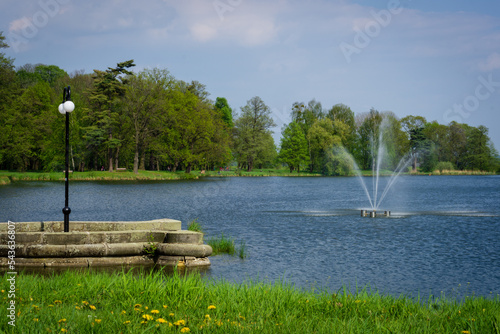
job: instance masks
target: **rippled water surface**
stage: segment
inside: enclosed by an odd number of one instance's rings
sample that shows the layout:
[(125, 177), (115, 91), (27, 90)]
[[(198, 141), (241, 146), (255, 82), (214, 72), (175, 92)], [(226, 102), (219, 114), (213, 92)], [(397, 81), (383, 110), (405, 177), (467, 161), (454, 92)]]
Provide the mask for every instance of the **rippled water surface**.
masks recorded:
[[(306, 289), (313, 286), (334, 291), (346, 284), (352, 288), (369, 286), (384, 293), (428, 296), (442, 294), (460, 296), (471, 294), (489, 296), (500, 294), (500, 176), (401, 176), (380, 205), (380, 210), (391, 210), (391, 218), (361, 218), (359, 210), (370, 206), (357, 178), (290, 177), (242, 178), (208, 178), (190, 181), (150, 182), (70, 182), (71, 220), (147, 220), (161, 218), (181, 219), (185, 229), (188, 222), (197, 218), (209, 236), (225, 235), (246, 243), (248, 256), (244, 261), (237, 257), (221, 256), (211, 257), (212, 267), (206, 272), (209, 276), (234, 281), (243, 281), (249, 279), (284, 279)], [(20, 182), (0, 187), (0, 221), (18, 221), (63, 220), (61, 210), (64, 205), (64, 184), (49, 182)]]

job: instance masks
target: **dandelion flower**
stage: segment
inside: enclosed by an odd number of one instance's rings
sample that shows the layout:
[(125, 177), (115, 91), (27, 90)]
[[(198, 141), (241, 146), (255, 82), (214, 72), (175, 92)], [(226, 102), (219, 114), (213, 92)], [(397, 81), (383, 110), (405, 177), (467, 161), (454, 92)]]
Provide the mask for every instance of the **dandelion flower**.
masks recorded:
[(66, 332), (68, 331), (64, 328), (61, 328), (61, 332)]
[(120, 314), (121, 315), (125, 315), (126, 313), (125, 309), (124, 311), (123, 309)]
[(75, 309), (80, 310), (82, 309), (78, 306), (75, 306)]
[(35, 322), (39, 322), (39, 319), (38, 318), (34, 318), (33, 321)]
[(184, 326), (185, 324), (185, 320), (181, 319), (174, 323), (175, 326)]
[(158, 314), (159, 312), (159, 310), (152, 310), (151, 313), (154, 314)]
[(89, 308), (92, 310), (96, 310), (96, 307), (93, 305), (89, 305)]
[(94, 321), (99, 324), (100, 322), (101, 324), (102, 319), (95, 319)]
[(82, 304), (86, 305), (90, 304), (86, 301), (82, 301)]
[(212, 305), (210, 305), (209, 307), (208, 305), (208, 310), (211, 310), (216, 309), (216, 306)]
[(136, 304), (135, 303), (134, 308), (139, 308), (143, 305), (139, 304)]
[(165, 309), (169, 307), (167, 305), (163, 305), (164, 310)]
[(55, 299), (54, 304), (60, 304), (63, 302), (60, 300), (56, 300)]
[(145, 313), (142, 317), (148, 321), (151, 320), (155, 319), (150, 315), (146, 314)]
[(181, 329), (180, 332), (182, 333), (186, 333), (190, 332), (190, 329), (187, 327), (185, 327)]
[(171, 317), (174, 317), (174, 313), (169, 313), (170, 318)]
[(126, 321), (124, 321), (123, 324), (128, 324), (132, 321), (128, 320)]
[(158, 318), (156, 321), (160, 323), (166, 323), (169, 321), (166, 321), (166, 320), (162, 318)]
[(59, 323), (66, 322), (66, 319), (64, 318), (62, 319), (61, 319), (57, 322)]

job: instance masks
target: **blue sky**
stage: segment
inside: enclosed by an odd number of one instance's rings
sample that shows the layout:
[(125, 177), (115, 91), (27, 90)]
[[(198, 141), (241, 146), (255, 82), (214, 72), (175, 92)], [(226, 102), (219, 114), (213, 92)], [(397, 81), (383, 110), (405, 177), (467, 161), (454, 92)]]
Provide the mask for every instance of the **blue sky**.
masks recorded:
[(271, 109), (276, 123), (275, 138), (279, 138), (281, 126), (289, 122), (291, 105), (296, 101), (307, 102), (314, 98), (327, 109), (338, 103), (347, 104), (357, 115), (373, 108), (382, 111), (392, 111), (398, 116), (419, 115), (446, 125), (453, 120), (475, 126), (486, 125), (496, 148), (500, 150), (500, 1), (428, 0), (351, 1), (347, 0), (278, 0), (274, 1), (248, 0), (146, 0), (141, 2), (128, 0), (97, 1), (57, 0), (24, 1), (4, 0), (0, 3), (0, 27), (11, 46), (5, 53), (15, 59), (15, 66), (31, 63), (56, 64), (70, 73), (78, 69), (89, 73), (96, 69), (105, 69), (125, 60), (134, 59), (138, 70), (148, 67), (167, 68), (175, 77), (186, 81), (197, 80), (206, 85), (212, 99), (223, 95), (237, 112), (252, 96), (260, 96)]

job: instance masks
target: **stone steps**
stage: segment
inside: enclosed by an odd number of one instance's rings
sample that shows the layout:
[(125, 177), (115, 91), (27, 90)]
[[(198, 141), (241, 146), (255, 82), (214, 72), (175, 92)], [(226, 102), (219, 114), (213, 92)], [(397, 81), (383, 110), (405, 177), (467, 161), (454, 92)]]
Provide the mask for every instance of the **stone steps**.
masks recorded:
[(15, 258), (16, 266), (51, 267), (49, 266), (67, 267), (127, 265), (139, 264), (144, 265), (177, 266), (206, 266), (211, 264), (208, 258), (212, 252), (212, 248), (208, 245), (203, 244), (203, 233), (181, 230), (181, 221), (166, 219), (160, 219), (151, 221), (137, 222), (70, 222), (70, 232), (63, 232), (63, 222), (31, 222), (15, 223), (14, 235), (10, 229), (10, 234), (6, 223), (0, 223), (0, 267), (7, 267), (9, 260), (8, 255), (12, 248), (11, 236), (15, 235)]

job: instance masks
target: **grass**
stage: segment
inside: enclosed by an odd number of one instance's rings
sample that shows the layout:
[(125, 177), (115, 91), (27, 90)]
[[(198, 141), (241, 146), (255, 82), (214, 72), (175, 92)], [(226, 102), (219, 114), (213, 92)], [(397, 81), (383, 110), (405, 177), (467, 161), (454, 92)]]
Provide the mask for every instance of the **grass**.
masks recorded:
[(211, 246), (213, 251), (212, 255), (226, 254), (233, 255), (238, 255), (241, 259), (245, 259), (247, 256), (246, 242), (242, 241), (240, 242), (240, 246), (236, 247), (233, 239), (226, 237), (222, 232), (221, 236), (213, 237), (207, 240), (207, 244)]
[[(346, 287), (333, 294), (325, 291), (303, 290), (280, 280), (275, 283), (252, 281), (236, 284), (223, 281), (209, 281), (196, 274), (181, 276), (176, 273), (168, 276), (161, 271), (152, 271), (142, 274), (68, 271), (61, 274), (47, 277), (21, 274), (16, 277), (16, 328), (8, 325), (9, 319), (3, 315), (0, 324), (0, 332), (7, 333), (23, 332), (28, 333), (180, 333), (184, 332), (197, 333), (499, 333), (500, 323), (500, 300), (470, 297), (460, 302), (444, 299), (414, 300), (403, 296), (399, 297), (386, 296), (366, 290), (349, 291)], [(9, 285), (6, 274), (0, 281), (1, 298), (10, 302), (7, 292)]]
[[(91, 171), (87, 172), (75, 172), (69, 174), (69, 179), (73, 181), (118, 181), (122, 180), (126, 181), (147, 180), (168, 180), (191, 179), (196, 179), (199, 175), (195, 174), (197, 173), (187, 174), (184, 172), (177, 172), (175, 173), (163, 171), (140, 171), (136, 174), (131, 171), (119, 172), (115, 172), (111, 173), (107, 171)], [(11, 181), (64, 181), (64, 172), (16, 172), (0, 171), (0, 180), (3, 178), (7, 178)]]
[(188, 230), (191, 231), (203, 233), (203, 230), (201, 225), (198, 221), (198, 218), (195, 219), (188, 223)]

